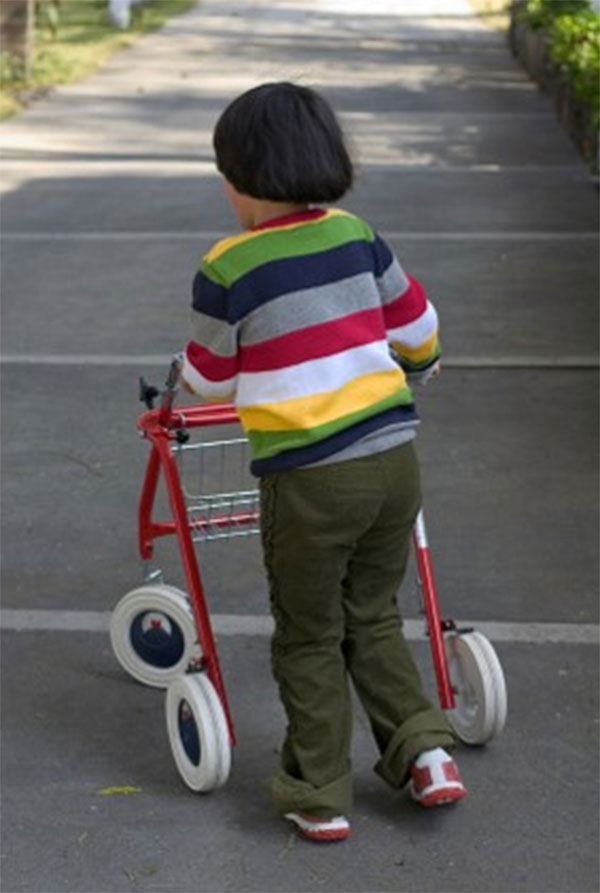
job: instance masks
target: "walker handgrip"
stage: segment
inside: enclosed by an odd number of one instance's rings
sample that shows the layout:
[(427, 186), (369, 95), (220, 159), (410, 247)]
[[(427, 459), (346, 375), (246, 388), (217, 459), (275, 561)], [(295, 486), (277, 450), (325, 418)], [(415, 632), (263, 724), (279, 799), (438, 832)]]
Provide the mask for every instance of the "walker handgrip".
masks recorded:
[(171, 391), (176, 389), (178, 384), (183, 363), (183, 353), (178, 353), (173, 356), (165, 386), (167, 390)]
[(173, 358), (170, 367), (168, 376), (165, 384), (165, 388), (162, 392), (162, 396), (159, 421), (161, 425), (168, 425), (171, 417), (173, 406), (178, 389), (178, 384), (183, 363), (183, 354), (176, 354)]

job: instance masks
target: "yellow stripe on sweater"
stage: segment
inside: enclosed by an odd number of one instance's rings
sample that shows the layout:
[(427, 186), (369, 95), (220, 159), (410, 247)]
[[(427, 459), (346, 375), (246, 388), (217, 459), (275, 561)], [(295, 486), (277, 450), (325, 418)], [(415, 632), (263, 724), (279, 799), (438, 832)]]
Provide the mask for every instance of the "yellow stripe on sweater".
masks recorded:
[(308, 396), (288, 400), (238, 408), (239, 414), (245, 429), (265, 431), (288, 431), (296, 429), (309, 429), (332, 421), (358, 411), (400, 392), (405, 386), (405, 376), (400, 368), (369, 374), (355, 378), (339, 389)]
[(392, 341), (392, 346), (400, 355), (411, 363), (417, 364), (425, 361), (429, 358), (434, 356), (436, 351), (438, 335), (437, 330), (425, 341), (419, 346), (415, 348), (408, 347), (400, 342)]
[(334, 216), (351, 216), (349, 213), (341, 209), (333, 208), (335, 209), (328, 209), (325, 214), (314, 219), (303, 219), (287, 224), (280, 226), (275, 226), (254, 230), (249, 230), (234, 236), (226, 238), (216, 243), (207, 253), (204, 257), (204, 260), (209, 263), (213, 262), (233, 247), (262, 236), (268, 233), (275, 231), (279, 232), (295, 228), (299, 226), (316, 225)]

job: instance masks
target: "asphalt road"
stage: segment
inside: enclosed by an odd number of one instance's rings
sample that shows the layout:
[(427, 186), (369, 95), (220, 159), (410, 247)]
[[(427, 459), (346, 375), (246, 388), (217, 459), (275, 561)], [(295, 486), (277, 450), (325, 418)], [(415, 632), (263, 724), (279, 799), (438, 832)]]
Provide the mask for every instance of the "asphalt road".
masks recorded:
[[(207, 1), (112, 59), (102, 71), (77, 85), (58, 89), (0, 128), (3, 174), (1, 243), (3, 488), (2, 523), (2, 890), (6, 893), (74, 893), (230, 891), (458, 891), (587, 893), (598, 890), (598, 445), (598, 190), (555, 118), (550, 104), (510, 56), (504, 37), (472, 16), (465, 0), (268, 0)], [(270, 810), (260, 783), (275, 763), (284, 723), (269, 670), (266, 588), (256, 539), (202, 547), (201, 562), (238, 738), (231, 778), (222, 791), (195, 796), (180, 782), (169, 751), (162, 693), (133, 683), (114, 659), (106, 631), (108, 614), (122, 595), (142, 582), (136, 547), (137, 504), (147, 452), (136, 431), (138, 374), (162, 383), (170, 356), (187, 338), (189, 283), (203, 250), (234, 226), (213, 167), (209, 134), (219, 111), (232, 96), (262, 80), (296, 78), (321, 88), (338, 108), (355, 147), (360, 178), (345, 206), (363, 215), (394, 245), (405, 267), (423, 280), (439, 310), (443, 326), (444, 370), (439, 382), (419, 395), (425, 505), (443, 613), (478, 625), (493, 640), (506, 675), (510, 710), (504, 733), (485, 748), (461, 747), (457, 755), (471, 795), (456, 808), (431, 814), (386, 789), (370, 770), (377, 756), (360, 710), (356, 711), (354, 836), (342, 846), (320, 848), (298, 839)], [(169, 583), (183, 584), (175, 543), (165, 541), (158, 556)], [(428, 686), (435, 691), (428, 645), (418, 637), (414, 649)], [(400, 598), (408, 619), (417, 615), (412, 582), (408, 579)]]

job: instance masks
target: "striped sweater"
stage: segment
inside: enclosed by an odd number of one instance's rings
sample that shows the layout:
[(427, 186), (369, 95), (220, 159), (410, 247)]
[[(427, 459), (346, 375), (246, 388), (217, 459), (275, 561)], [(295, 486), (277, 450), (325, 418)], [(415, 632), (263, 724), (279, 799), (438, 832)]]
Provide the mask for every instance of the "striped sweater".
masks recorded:
[[(314, 208), (290, 217), (280, 217), (216, 244), (204, 257), (193, 284), (192, 337), (185, 350), (183, 377), (195, 392), (207, 399), (233, 399), (252, 448), (251, 470), (257, 476), (323, 461), (382, 429), (416, 425), (417, 417), (406, 373), (424, 373), (439, 357), (437, 314), (418, 281), (405, 273), (385, 242), (361, 219), (342, 210)], [(401, 363), (393, 359), (390, 344)]]

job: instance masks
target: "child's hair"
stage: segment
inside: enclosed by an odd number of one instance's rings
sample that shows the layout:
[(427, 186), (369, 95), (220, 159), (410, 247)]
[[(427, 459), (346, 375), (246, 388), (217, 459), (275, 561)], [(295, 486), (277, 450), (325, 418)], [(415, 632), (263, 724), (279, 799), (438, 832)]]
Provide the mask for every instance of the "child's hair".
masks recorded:
[(353, 181), (353, 166), (344, 141), (343, 133), (334, 113), (325, 99), (312, 89), (287, 82), (276, 82), (261, 85), (242, 94), (225, 109), (217, 123), (213, 138), (218, 169), (240, 193), (259, 199), (302, 203), (333, 202), (340, 198), (351, 188)]

